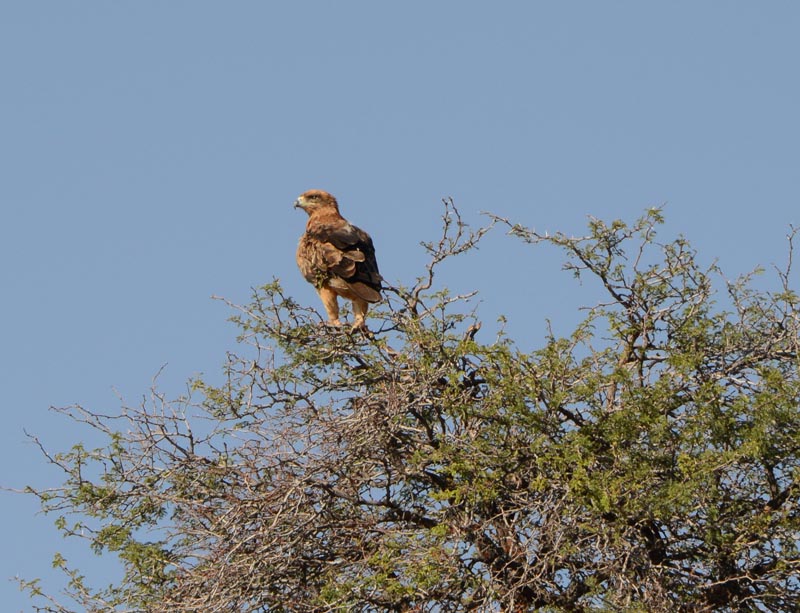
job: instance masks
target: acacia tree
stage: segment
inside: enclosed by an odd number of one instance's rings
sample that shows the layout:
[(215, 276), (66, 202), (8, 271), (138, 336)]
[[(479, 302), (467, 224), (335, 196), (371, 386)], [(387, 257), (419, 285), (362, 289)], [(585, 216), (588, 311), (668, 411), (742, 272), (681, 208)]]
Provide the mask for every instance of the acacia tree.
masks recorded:
[[(567, 270), (598, 282), (606, 297), (568, 337), (549, 336), (540, 348), (525, 350), (503, 333), (481, 340), (480, 323), (463, 302), (434, 283), (440, 262), (472, 249), (489, 227), (471, 232), (448, 201), (440, 240), (423, 244), (431, 257), (425, 273), (408, 288), (393, 288), (372, 321), (372, 335), (355, 334), (324, 326), (316, 312), (287, 297), (277, 281), (255, 291), (250, 305), (235, 307), (242, 350), (227, 357), (223, 386), (194, 380), (192, 395), (170, 402), (156, 391), (149, 401), (110, 417), (76, 406), (60, 411), (106, 436), (106, 446), (45, 455), (67, 475), (61, 488), (33, 491), (64, 533), (85, 537), (95, 551), (117, 555), (126, 571), (117, 585), (93, 589), (61, 559), (56, 560), (70, 576), (69, 595), (83, 611), (198, 611), (209, 612), (428, 611), (794, 611), (800, 598), (800, 412), (799, 297), (789, 286), (793, 232), (789, 235), (789, 264), (777, 273), (776, 291), (756, 291), (747, 275), (715, 291), (716, 267), (702, 268), (687, 240), (656, 241), (661, 212), (652, 209), (634, 223), (590, 221), (587, 236), (544, 235), (496, 217), (492, 221), (533, 246), (544, 242), (564, 250)], [(71, 609), (46, 596), (31, 582), (40, 610), (65, 612)]]

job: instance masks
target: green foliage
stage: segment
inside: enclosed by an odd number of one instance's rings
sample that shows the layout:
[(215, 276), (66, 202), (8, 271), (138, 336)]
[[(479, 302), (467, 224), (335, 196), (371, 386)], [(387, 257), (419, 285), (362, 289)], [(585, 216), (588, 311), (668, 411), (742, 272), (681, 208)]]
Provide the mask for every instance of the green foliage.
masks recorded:
[[(595, 279), (607, 296), (568, 337), (549, 335), (542, 347), (525, 350), (502, 331), (483, 341), (477, 316), (466, 309), (466, 299), (433, 286), (439, 263), (473, 248), (489, 227), (471, 233), (448, 201), (440, 240), (422, 244), (432, 257), (425, 273), (409, 288), (388, 288), (386, 300), (373, 315), (374, 333), (363, 334), (325, 327), (316, 312), (287, 297), (277, 280), (257, 290), (247, 306), (234, 306), (244, 355), (228, 355), (223, 385), (192, 381), (192, 396), (169, 402), (155, 391), (149, 402), (110, 418), (75, 407), (63, 411), (109, 437), (105, 448), (88, 451), (78, 444), (69, 452), (46, 457), (65, 470), (66, 482), (58, 490), (36, 492), (63, 534), (84, 536), (95, 551), (117, 555), (126, 571), (119, 585), (94, 590), (59, 557), (56, 562), (70, 576), (69, 594), (82, 610), (213, 611), (794, 611), (800, 594), (800, 397), (798, 296), (789, 286), (790, 269), (779, 271), (777, 292), (756, 292), (747, 275), (715, 292), (716, 267), (700, 269), (695, 252), (683, 237), (661, 245), (655, 239), (662, 212), (651, 209), (636, 223), (590, 221), (588, 236), (545, 235), (495, 218), (528, 243), (553, 245), (567, 253), (566, 269), (585, 280)], [(25, 584), (33, 596), (44, 597), (36, 580)], [(53, 600), (41, 610), (70, 611)]]

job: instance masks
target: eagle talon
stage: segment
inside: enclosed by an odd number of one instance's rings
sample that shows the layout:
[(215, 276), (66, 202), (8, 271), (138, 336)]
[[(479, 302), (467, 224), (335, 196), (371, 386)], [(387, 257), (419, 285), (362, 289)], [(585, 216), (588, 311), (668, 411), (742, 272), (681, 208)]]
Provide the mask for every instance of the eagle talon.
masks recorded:
[(353, 325), (350, 330), (350, 333), (353, 334), (359, 333), (368, 339), (374, 339), (374, 333), (363, 323), (359, 325)]

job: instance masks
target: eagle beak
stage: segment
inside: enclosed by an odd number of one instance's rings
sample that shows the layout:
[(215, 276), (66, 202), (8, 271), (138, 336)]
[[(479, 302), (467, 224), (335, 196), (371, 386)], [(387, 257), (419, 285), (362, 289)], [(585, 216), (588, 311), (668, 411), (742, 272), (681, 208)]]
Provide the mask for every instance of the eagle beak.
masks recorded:
[(294, 208), (304, 208), (304, 205), (300, 198), (298, 198), (294, 203)]

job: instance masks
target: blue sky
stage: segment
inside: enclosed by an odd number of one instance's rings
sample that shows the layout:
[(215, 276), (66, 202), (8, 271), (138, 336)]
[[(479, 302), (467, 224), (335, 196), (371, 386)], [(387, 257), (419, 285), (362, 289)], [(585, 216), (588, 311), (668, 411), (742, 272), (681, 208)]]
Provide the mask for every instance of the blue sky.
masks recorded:
[[(115, 411), (121, 400), (136, 405), (163, 364), (160, 386), (177, 395), (188, 377), (201, 372), (215, 376), (235, 342), (228, 309), (211, 294), (243, 302), (252, 288), (278, 277), (298, 301), (319, 303), (294, 266), (294, 246), (306, 219), (290, 205), (301, 191), (321, 187), (337, 195), (344, 215), (373, 234), (383, 275), (392, 283), (410, 283), (426, 262), (418, 241), (436, 237), (442, 197), (452, 196), (470, 223), (482, 224), (481, 211), (491, 211), (542, 230), (582, 233), (587, 215), (632, 220), (649, 206), (666, 204), (665, 238), (683, 232), (709, 261), (717, 257), (729, 275), (783, 260), (787, 225), (800, 223), (800, 36), (800, 3), (596, 1), (544, 2), (211, 2), (203, 0), (84, 2), (0, 1), (0, 230), (2, 432), (0, 485), (54, 486), (60, 479), (23, 435), (27, 429), (58, 451), (87, 436), (47, 408), (77, 403), (99, 411)], [(564, 333), (593, 295), (560, 270), (560, 253), (521, 245), (497, 232), (478, 252), (446, 267), (443, 281), (458, 291), (480, 289), (480, 315), (490, 320), (504, 312), (512, 335), (534, 346), (549, 316)], [(77, 545), (63, 541), (32, 499), (2, 492), (0, 577), (39, 576), (56, 586), (48, 565), (55, 550), (107, 581), (109, 566)], [(14, 582), (0, 580), (0, 598), (5, 610), (31, 610)]]

